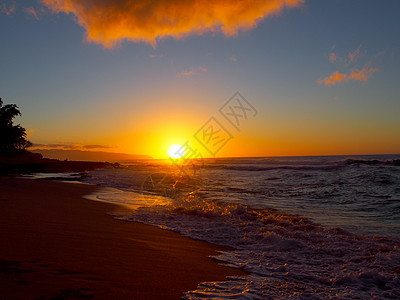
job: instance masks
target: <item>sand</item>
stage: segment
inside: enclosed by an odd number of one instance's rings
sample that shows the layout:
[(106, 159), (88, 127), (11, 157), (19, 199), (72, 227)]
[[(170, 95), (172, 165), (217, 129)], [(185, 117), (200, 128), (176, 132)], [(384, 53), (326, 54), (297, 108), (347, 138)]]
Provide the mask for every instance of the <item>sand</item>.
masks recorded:
[(169, 231), (142, 224), (116, 220), (105, 212), (114, 212), (126, 209), (121, 206), (89, 200), (81, 197), (93, 192), (99, 187), (81, 184), (24, 179), (2, 176), (0, 182), (0, 298), (7, 299), (179, 299), (186, 290), (194, 289), (202, 281), (223, 281), (229, 275), (244, 275), (243, 271), (219, 265), (208, 257), (223, 248), (215, 245), (190, 239)]

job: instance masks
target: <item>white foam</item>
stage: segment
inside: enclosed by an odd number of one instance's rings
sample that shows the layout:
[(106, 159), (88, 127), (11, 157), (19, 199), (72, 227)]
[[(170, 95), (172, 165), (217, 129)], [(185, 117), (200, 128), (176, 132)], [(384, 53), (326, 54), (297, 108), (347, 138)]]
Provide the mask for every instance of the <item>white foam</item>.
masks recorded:
[(231, 204), (219, 205), (213, 202), (207, 202), (191, 195), (185, 199), (175, 200), (167, 205), (142, 207), (128, 215), (116, 216), (122, 220), (143, 222), (178, 232), (186, 236), (236, 248), (236, 251), (224, 252), (214, 258), (222, 263), (247, 270), (252, 275), (234, 278), (226, 282), (201, 283), (196, 290), (185, 294), (185, 299), (202, 299), (206, 298), (229, 299), (263, 299), (268, 298), (285, 299), (292, 297), (315, 299), (335, 297), (344, 298), (352, 297), (367, 298), (377, 297), (391, 299), (400, 298), (400, 283), (399, 279), (400, 265), (399, 239), (356, 235), (339, 228), (329, 229), (313, 223), (305, 218), (264, 210), (251, 210), (241, 205)]

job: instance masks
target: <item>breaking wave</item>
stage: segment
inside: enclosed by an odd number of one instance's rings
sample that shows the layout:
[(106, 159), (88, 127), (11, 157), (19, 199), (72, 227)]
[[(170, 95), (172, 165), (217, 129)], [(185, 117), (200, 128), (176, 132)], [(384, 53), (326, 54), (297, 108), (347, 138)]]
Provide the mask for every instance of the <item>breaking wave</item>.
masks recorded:
[(115, 215), (119, 219), (154, 225), (177, 232), (185, 236), (235, 248), (237, 250), (224, 252), (213, 258), (226, 265), (242, 269), (248, 272), (249, 276), (232, 277), (226, 282), (212, 282), (200, 284), (196, 290), (185, 294), (186, 299), (218, 298), (223, 299), (286, 299), (293, 296), (307, 299), (348, 298), (370, 298), (377, 297), (391, 299), (400, 298), (400, 260), (399, 239), (386, 237), (374, 237), (358, 234), (354, 234), (340, 228), (326, 228), (301, 216), (281, 213), (274, 210), (254, 210), (239, 204), (223, 204), (204, 200), (192, 194), (182, 199), (174, 199), (170, 204), (162, 206), (142, 207), (128, 215)]

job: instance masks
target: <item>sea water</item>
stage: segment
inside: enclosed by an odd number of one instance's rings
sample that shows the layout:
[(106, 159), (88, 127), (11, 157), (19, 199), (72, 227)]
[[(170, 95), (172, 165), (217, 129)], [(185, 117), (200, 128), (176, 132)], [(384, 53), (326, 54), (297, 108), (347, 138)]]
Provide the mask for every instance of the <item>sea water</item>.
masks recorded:
[(196, 290), (185, 293), (185, 299), (215, 298), (220, 299), (286, 299), (291, 297), (305, 299), (351, 298), (356, 299), (384, 298), (391, 299), (400, 298), (400, 167), (392, 162), (400, 157), (393, 156), (245, 158), (205, 159), (198, 165), (188, 165), (184, 171), (168, 162), (155, 160), (122, 162), (123, 168), (91, 171), (83, 181), (108, 187), (94, 196), (99, 200), (134, 205), (132, 212), (114, 216), (119, 219), (146, 223), (175, 231), (190, 237), (232, 247), (237, 250), (224, 252), (213, 258), (224, 264), (243, 269), (250, 275), (239, 277), (232, 277), (226, 282), (201, 283)]

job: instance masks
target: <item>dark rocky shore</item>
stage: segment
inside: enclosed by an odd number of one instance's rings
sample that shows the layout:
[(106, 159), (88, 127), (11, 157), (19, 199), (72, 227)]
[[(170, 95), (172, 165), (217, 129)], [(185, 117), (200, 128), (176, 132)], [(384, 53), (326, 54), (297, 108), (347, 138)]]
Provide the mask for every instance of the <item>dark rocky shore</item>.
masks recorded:
[(11, 155), (0, 155), (0, 174), (19, 174), (42, 173), (76, 172), (90, 171), (97, 169), (114, 168), (121, 166), (117, 163), (84, 161), (70, 161), (66, 160), (62, 161), (54, 159), (50, 159), (44, 158), (39, 154), (24, 151), (22, 152), (14, 153)]

